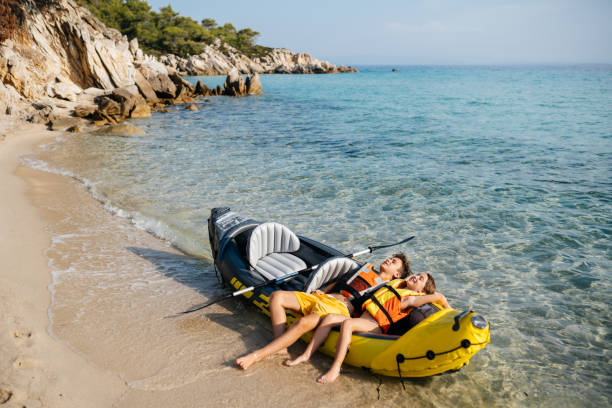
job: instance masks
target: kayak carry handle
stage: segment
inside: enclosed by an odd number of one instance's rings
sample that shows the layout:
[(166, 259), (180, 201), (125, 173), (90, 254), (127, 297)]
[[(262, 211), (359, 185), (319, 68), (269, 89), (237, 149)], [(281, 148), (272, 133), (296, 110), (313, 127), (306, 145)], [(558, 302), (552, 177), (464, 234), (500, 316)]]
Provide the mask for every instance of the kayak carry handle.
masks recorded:
[(462, 312), (454, 317), (454, 325), (452, 326), (452, 330), (454, 331), (458, 331), (460, 327), (460, 320), (464, 318), (467, 314), (473, 312), (470, 310), (466, 310)]

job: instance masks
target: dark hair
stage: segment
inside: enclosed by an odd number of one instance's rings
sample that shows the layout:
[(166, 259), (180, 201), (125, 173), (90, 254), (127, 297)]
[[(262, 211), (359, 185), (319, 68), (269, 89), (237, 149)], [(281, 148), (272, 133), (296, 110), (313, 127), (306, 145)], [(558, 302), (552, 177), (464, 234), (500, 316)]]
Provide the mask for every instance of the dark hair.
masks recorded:
[(400, 259), (403, 265), (403, 271), (402, 269), (401, 279), (403, 279), (412, 274), (412, 272), (410, 268), (410, 263), (408, 259), (404, 253), (400, 252), (393, 255), (394, 258), (396, 258)]
[(426, 294), (434, 294), (436, 291), (436, 286), (435, 281), (432, 275), (428, 273), (426, 273), (426, 274), (428, 278), (423, 289)]

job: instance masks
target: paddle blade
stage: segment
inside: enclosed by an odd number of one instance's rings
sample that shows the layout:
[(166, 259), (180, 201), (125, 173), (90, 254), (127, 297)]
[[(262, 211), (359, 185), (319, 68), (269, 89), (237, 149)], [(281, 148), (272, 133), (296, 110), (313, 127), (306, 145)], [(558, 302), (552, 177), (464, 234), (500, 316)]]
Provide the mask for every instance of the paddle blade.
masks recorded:
[(415, 236), (411, 236), (399, 242), (391, 244), (379, 246), (374, 246), (370, 247), (371, 251), (390, 247), (399, 245), (407, 242), (415, 238)]

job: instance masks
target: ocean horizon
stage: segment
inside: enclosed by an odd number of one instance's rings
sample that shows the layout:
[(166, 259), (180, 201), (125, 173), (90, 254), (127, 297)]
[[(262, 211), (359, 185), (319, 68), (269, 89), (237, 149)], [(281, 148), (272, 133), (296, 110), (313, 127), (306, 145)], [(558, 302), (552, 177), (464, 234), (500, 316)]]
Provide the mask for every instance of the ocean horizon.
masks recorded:
[[(65, 309), (86, 317), (102, 292), (123, 309), (133, 307), (129, 299), (143, 299), (148, 308), (180, 307), (187, 295), (182, 286), (213, 296), (225, 293), (215, 279), (205, 223), (212, 207), (224, 206), (256, 220), (281, 222), (297, 233), (347, 252), (416, 235), (416, 239), (403, 247), (416, 273), (430, 272), (454, 309), (481, 312), (491, 323), (491, 343), (459, 372), (408, 384), (418, 401), (426, 402), (433, 393), (439, 405), (601, 406), (610, 403), (612, 373), (609, 368), (612, 322), (607, 306), (612, 303), (612, 64), (387, 65), (355, 65), (359, 73), (327, 75), (261, 75), (263, 95), (240, 98), (220, 96), (197, 101), (198, 111), (187, 111), (182, 104), (169, 107), (170, 112), (131, 121), (147, 133), (138, 137), (79, 135), (62, 137), (42, 147), (42, 152), (22, 158), (25, 165), (75, 178), (112, 214), (158, 237), (189, 255), (189, 263), (156, 252), (157, 270), (144, 277), (130, 272), (130, 256), (143, 251), (132, 248), (102, 248), (94, 263), (88, 251), (68, 266), (60, 262), (64, 246), (82, 245), (82, 236), (56, 235), (49, 252), (54, 273), (52, 314)], [(181, 344), (182, 359), (168, 372), (137, 383), (149, 390), (173, 386), (171, 378), (198, 359), (198, 353), (189, 351), (195, 337), (168, 328), (175, 322), (163, 322), (156, 333), (161, 344)], [(87, 281), (88, 292), (83, 299), (73, 299), (63, 289)], [(347, 386), (347, 393), (378, 382), (378, 378), (363, 376)], [(95, 274), (96, 263), (116, 265), (117, 276)], [(224, 77), (187, 77), (211, 87), (223, 83)], [(390, 252), (362, 257), (358, 261), (379, 264)], [(390, 382), (397, 401), (403, 401), (400, 383)], [(134, 330), (147, 330), (145, 322), (134, 321)], [(91, 228), (103, 228), (102, 222), (93, 217)], [(234, 333), (245, 329), (236, 325), (228, 328)], [(456, 395), (460, 389), (470, 389), (469, 395)], [(261, 335), (268, 335), (268, 328), (260, 327)], [(204, 327), (202, 336), (214, 334)], [(71, 345), (75, 341), (57, 334)], [(121, 345), (121, 337), (109, 340)]]

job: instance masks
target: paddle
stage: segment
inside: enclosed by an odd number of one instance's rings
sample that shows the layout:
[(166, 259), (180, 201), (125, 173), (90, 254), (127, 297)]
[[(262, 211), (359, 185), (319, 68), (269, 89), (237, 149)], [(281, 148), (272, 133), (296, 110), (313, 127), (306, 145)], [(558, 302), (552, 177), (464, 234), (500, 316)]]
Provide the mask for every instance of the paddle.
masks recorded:
[[(319, 265), (317, 264), (272, 280), (267, 281), (257, 285), (248, 287), (234, 292), (225, 296), (201, 304), (195, 305), (185, 311), (166, 317), (176, 317), (197, 311), (220, 302), (263, 287), (274, 284), (279, 284), (290, 280), (301, 274), (305, 274), (317, 268)], [(347, 255), (343, 255), (344, 257), (351, 258), (375, 251), (381, 249), (399, 245), (412, 240), (416, 236), (412, 236), (396, 243), (378, 246), (370, 246), (366, 249), (353, 253)]]

